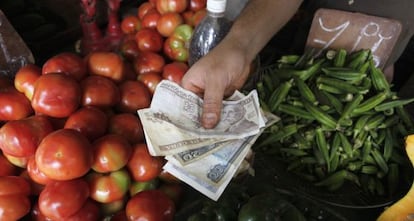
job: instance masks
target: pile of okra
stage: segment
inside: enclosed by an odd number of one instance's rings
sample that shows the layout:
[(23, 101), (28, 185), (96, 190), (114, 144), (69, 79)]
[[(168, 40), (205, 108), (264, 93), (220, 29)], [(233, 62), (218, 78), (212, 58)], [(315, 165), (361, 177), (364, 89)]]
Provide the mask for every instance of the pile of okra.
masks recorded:
[(254, 147), (259, 151), (263, 151), (268, 154), (277, 154), (279, 158), (286, 161), (288, 170), (311, 182), (318, 187), (325, 188), (331, 191), (336, 191), (348, 182), (360, 186), (362, 190), (370, 194), (386, 195), (395, 193), (399, 183), (401, 167), (411, 167), (405, 152), (405, 136), (413, 132), (414, 126), (411, 118), (406, 110), (405, 105), (413, 102), (414, 98), (408, 99), (399, 98), (396, 92), (392, 91), (392, 86), (387, 80), (382, 70), (375, 65), (375, 60), (370, 50), (360, 50), (349, 53), (343, 49), (325, 51), (322, 56), (312, 57), (306, 54), (300, 55), (284, 55), (267, 70), (263, 72), (256, 86), (259, 96), (262, 108), (277, 115), (282, 119), (277, 123), (266, 129)]

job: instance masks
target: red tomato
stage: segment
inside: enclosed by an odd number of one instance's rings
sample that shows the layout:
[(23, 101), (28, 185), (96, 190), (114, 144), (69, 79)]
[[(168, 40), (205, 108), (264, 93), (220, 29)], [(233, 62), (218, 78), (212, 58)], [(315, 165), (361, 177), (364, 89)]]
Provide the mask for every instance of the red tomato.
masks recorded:
[(206, 6), (207, 0), (188, 0), (190, 1), (189, 8), (190, 10), (195, 12), (206, 8)]
[(0, 90), (0, 121), (5, 121), (16, 120), (21, 119), (27, 117), (33, 113), (33, 109), (30, 101), (24, 94), (18, 91), (13, 87), (8, 87)]
[(158, 11), (162, 14), (169, 12), (175, 12), (180, 13), (185, 11), (188, 5), (188, 0), (156, 0), (156, 5), (157, 11)]
[(36, 113), (43, 114), (53, 117), (59, 118), (68, 116), (78, 109), (80, 105), (81, 95), (81, 91), (80, 84), (73, 78), (62, 73), (49, 73), (51, 74), (46, 74), (39, 77), (35, 84), (33, 97), (31, 102), (32, 106)]
[(102, 136), (106, 133), (106, 129), (108, 124), (108, 117), (105, 112), (98, 108), (93, 106), (84, 106), (79, 109), (73, 113), (67, 118), (64, 128), (73, 129), (78, 131), (91, 141)]
[(94, 160), (92, 167), (93, 170), (102, 173), (110, 172), (115, 171), (120, 169), (126, 165), (132, 153), (132, 149), (131, 145), (125, 137), (121, 135), (115, 134), (107, 134), (95, 140), (92, 144), (93, 148)]
[(52, 180), (48, 177), (42, 172), (38, 168), (34, 157), (30, 157), (27, 164), (27, 172), (30, 179), (39, 184), (45, 185), (46, 184)]
[(188, 48), (190, 40), (192, 36), (193, 30), (192, 26), (191, 26), (187, 24), (181, 24), (175, 29), (173, 34), (167, 38), (164, 42), (164, 54), (169, 58), (175, 61), (187, 62), (189, 54)]
[(38, 66), (34, 64), (27, 64), (19, 69), (16, 74), (14, 80), (14, 85), (17, 90), (22, 93), (30, 100), (32, 99), (34, 89), (34, 85), (36, 81), (40, 76), (42, 73), (42, 69)]
[(18, 220), (23, 217), (30, 212), (31, 205), (30, 201), (28, 197), (24, 195), (10, 195), (6, 196), (0, 196), (0, 205), (1, 211), (0, 216), (0, 220), (11, 221)]
[(193, 20), (192, 22), (193, 16), (195, 12), (190, 10), (187, 10), (182, 13), (181, 14), (184, 20), (184, 23), (189, 25), (192, 26), (193, 26)]
[(0, 177), (5, 176), (9, 176), (16, 175), (17, 171), (17, 167), (11, 163), (9, 161), (4, 155), (1, 150), (0, 152)]
[(139, 193), (130, 198), (126, 206), (126, 213), (128, 220), (140, 220), (163, 221), (172, 221), (174, 217), (175, 211), (175, 206), (173, 201), (163, 192), (159, 190), (147, 190)]
[(159, 157), (151, 156), (149, 152), (145, 143), (138, 143), (133, 146), (133, 153), (127, 165), (128, 168), (132, 176), (133, 180), (138, 181), (148, 181), (153, 179), (157, 177), (161, 173), (164, 162), (163, 158)]
[(152, 179), (152, 180), (140, 182), (138, 181), (132, 181), (132, 182), (129, 188), (129, 192), (130, 196), (132, 196), (140, 192), (147, 190), (155, 189), (159, 187), (159, 180), (157, 179)]
[(39, 204), (38, 203), (34, 203), (34, 205), (32, 207), (30, 214), (31, 220), (38, 221), (51, 221), (53, 220), (47, 217), (41, 212), (39, 208)]
[(181, 62), (175, 61), (167, 64), (163, 67), (162, 78), (165, 79), (175, 82), (179, 85), (183, 77), (189, 68), (188, 64), (184, 62)]
[(74, 214), (66, 218), (60, 219), (62, 221), (96, 221), (100, 220), (100, 214), (99, 207), (95, 201), (88, 199), (80, 209)]
[(184, 193), (183, 185), (182, 184), (172, 183), (163, 183), (159, 188), (159, 190), (163, 191), (169, 198), (173, 200), (176, 206), (180, 203)]
[(90, 169), (93, 162), (92, 148), (90, 143), (86, 137), (76, 130), (70, 129), (59, 129), (49, 134), (42, 140), (37, 149), (35, 155), (36, 163), (40, 171), (42, 171), (47, 176), (52, 179), (59, 180), (66, 180), (78, 178), (86, 174)]
[(184, 20), (180, 13), (172, 12), (168, 12), (166, 13), (161, 15), (161, 16), (158, 20), (157, 25), (156, 27), (158, 32), (164, 37), (167, 37), (171, 35), (176, 27), (184, 22)]
[(108, 133), (117, 134), (125, 137), (129, 142), (131, 144), (139, 143), (144, 141), (144, 134), (142, 125), (140, 120), (136, 113), (120, 113), (112, 116), (109, 121), (108, 129)]
[(0, 147), (3, 153), (16, 157), (29, 157), (34, 155), (36, 150), (42, 139), (54, 130), (52, 125), (47, 117), (38, 115), (34, 115), (20, 120), (9, 121), (0, 128)]
[(141, 21), (137, 16), (133, 15), (127, 15), (126, 17), (122, 18), (121, 25), (121, 29), (124, 34), (131, 34), (135, 33), (139, 30), (141, 29)]
[(130, 176), (124, 168), (120, 170), (115, 171), (108, 173), (104, 173), (106, 174), (96, 172), (92, 172), (87, 176), (90, 190), (90, 197), (96, 201), (102, 203), (108, 203), (123, 199), (127, 194), (130, 183)]
[(27, 167), (28, 161), (31, 157), (17, 157), (4, 153), (3, 153), (4, 155), (10, 163), (20, 168), (24, 168), (25, 169)]
[(61, 220), (68, 217), (73, 215), (79, 211), (84, 205), (88, 198), (90, 193), (89, 189), (88, 184), (85, 180), (81, 179), (72, 179), (74, 180), (60, 181), (52, 181), (47, 184), (39, 196), (38, 201), (39, 208), (42, 214), (49, 218), (53, 220)]
[(29, 182), (24, 178), (19, 176), (2, 176), (4, 177), (0, 177), (0, 198), (4, 196), (11, 195), (22, 195), (26, 196), (30, 195), (31, 191)]
[(90, 74), (94, 75), (98, 75), (110, 78), (116, 82), (122, 81), (124, 77), (124, 62), (122, 58), (119, 54), (112, 52), (92, 52), (88, 57), (87, 61), (88, 67)]
[(120, 51), (123, 57), (124, 56), (127, 60), (128, 61), (132, 61), (138, 56), (140, 52), (136, 41), (135, 40), (135, 33), (133, 34), (128, 34), (130, 35), (134, 35), (133, 39), (128, 38), (123, 40), (120, 45)]
[(138, 47), (139, 50), (142, 51), (158, 52), (161, 51), (163, 44), (163, 39), (160, 33), (155, 30), (156, 29), (143, 28), (136, 33), (135, 37)]
[(84, 78), (87, 74), (87, 67), (85, 62), (83, 58), (75, 53), (69, 52), (63, 52), (49, 58), (42, 66), (42, 74), (59, 73), (63, 73), (73, 77), (78, 81)]
[(123, 82), (119, 85), (119, 89), (121, 94), (121, 101), (117, 105), (117, 110), (124, 113), (136, 113), (136, 111), (140, 109), (149, 107), (151, 100), (151, 95), (149, 89), (142, 82), (134, 80), (128, 80)]
[(139, 53), (141, 54), (133, 61), (134, 68), (136, 72), (136, 73), (140, 74), (148, 72), (154, 72), (161, 73), (164, 65), (165, 65), (165, 59), (161, 55), (154, 52), (146, 51), (146, 52)]
[(142, 20), (144, 16), (148, 13), (156, 11), (155, 5), (149, 2), (143, 2), (143, 3), (139, 5), (137, 12), (137, 15), (140, 20)]
[(148, 88), (152, 95), (154, 93), (157, 86), (162, 80), (163, 79), (160, 73), (154, 72), (148, 72), (146, 73), (145, 73), (138, 75), (138, 80), (144, 83)]
[(120, 100), (120, 92), (118, 87), (113, 80), (103, 76), (95, 75), (91, 75), (84, 79), (80, 82), (82, 92), (81, 99), (81, 105), (86, 106), (94, 106), (98, 107), (103, 108), (111, 107), (117, 104)]
[(141, 24), (142, 22), (142, 28), (155, 29), (156, 29), (157, 24), (160, 17), (161, 16), (159, 12), (155, 10), (154, 10), (146, 13), (142, 19)]
[(194, 27), (197, 26), (206, 15), (207, 13), (206, 9), (202, 9), (200, 10), (195, 12), (192, 19), (192, 24)]

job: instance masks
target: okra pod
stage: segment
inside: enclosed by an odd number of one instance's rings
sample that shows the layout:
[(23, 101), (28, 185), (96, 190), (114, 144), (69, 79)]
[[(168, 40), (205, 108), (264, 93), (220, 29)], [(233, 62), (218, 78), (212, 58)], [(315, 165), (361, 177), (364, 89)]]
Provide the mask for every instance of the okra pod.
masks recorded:
[(303, 100), (305, 108), (309, 111), (314, 118), (322, 124), (331, 129), (336, 129), (337, 125), (337, 124), (334, 118), (328, 114), (327, 114), (324, 112), (318, 107), (305, 100)]
[(321, 91), (324, 97), (325, 96), (326, 98), (332, 106), (333, 106), (337, 113), (341, 114), (343, 111), (343, 105), (341, 101), (340, 101), (333, 95), (324, 91)]
[(320, 76), (319, 76), (316, 81), (318, 83), (328, 85), (332, 87), (335, 87), (342, 91), (349, 93), (359, 93), (359, 89), (355, 86), (343, 80), (338, 79), (330, 77)]
[(353, 149), (351, 144), (346, 136), (342, 133), (338, 133), (339, 135), (339, 137), (341, 141), (341, 146), (343, 147), (344, 151), (347, 155), (347, 156), (352, 157), (353, 155)]
[(271, 134), (262, 141), (258, 146), (258, 147), (262, 147), (279, 141), (285, 138), (290, 136), (298, 131), (298, 125), (296, 124), (291, 124), (286, 126), (285, 126), (275, 133), (273, 134)]
[(387, 80), (384, 74), (379, 68), (375, 67), (375, 65), (373, 61), (372, 60), (369, 69), (372, 82), (374, 89), (378, 91), (379, 92), (384, 92), (389, 93), (390, 91), (390, 85)]
[(381, 92), (367, 99), (355, 108), (352, 112), (352, 114), (360, 114), (369, 111), (381, 103), (387, 98), (388, 94), (389, 93), (383, 92)]
[(299, 60), (300, 56), (298, 55), (283, 55), (283, 57), (282, 55), (278, 61), (280, 63), (289, 64), (293, 65)]
[(314, 104), (317, 104), (317, 100), (314, 94), (307, 84), (301, 79), (299, 78), (295, 78), (295, 82), (301, 96), (306, 99), (310, 102)]
[(342, 49), (339, 49), (335, 55), (333, 62), (333, 66), (336, 67), (343, 67), (345, 64), (347, 56), (347, 52), (346, 50), (341, 48)]
[(342, 94), (346, 93), (346, 92), (340, 89), (333, 86), (322, 83), (317, 83), (317, 88), (322, 91), (326, 91), (326, 92), (334, 94)]
[(400, 106), (403, 106), (409, 104), (409, 103), (414, 102), (414, 98), (410, 98), (412, 99), (405, 99), (395, 100), (384, 102), (378, 105), (374, 108), (377, 111), (383, 111)]
[(305, 151), (300, 149), (292, 148), (280, 148), (280, 151), (288, 155), (289, 156), (299, 157), (308, 155), (309, 154)]
[(315, 118), (308, 112), (305, 109), (291, 105), (287, 104), (280, 104), (278, 108), (278, 111), (291, 115), (306, 119), (310, 120), (314, 120)]
[(393, 136), (390, 128), (387, 128), (386, 130), (386, 134), (384, 142), (384, 149), (383, 156), (385, 161), (388, 162), (392, 155), (394, 144), (394, 138)]
[(361, 102), (363, 100), (363, 96), (361, 94), (357, 94), (353, 99), (353, 100), (349, 102), (345, 105), (343, 110), (339, 119), (339, 121), (344, 121), (342, 120), (349, 119), (351, 116), (351, 114), (354, 110)]
[(384, 173), (387, 173), (388, 171), (388, 166), (385, 160), (381, 154), (376, 148), (372, 148), (371, 153), (371, 154), (373, 157), (378, 166), (379, 166)]
[(317, 128), (316, 131), (316, 143), (319, 150), (323, 157), (328, 169), (328, 171), (330, 171), (329, 156), (329, 151), (328, 146), (325, 135), (322, 129), (321, 128)]
[(272, 94), (269, 99), (269, 106), (271, 111), (273, 112), (278, 109), (279, 104), (283, 102), (287, 96), (293, 84), (293, 79), (286, 81), (279, 86)]
[(391, 197), (399, 188), (399, 165), (395, 163), (391, 163), (390, 165), (389, 163), (389, 171), (387, 175), (387, 180), (388, 192)]
[(314, 185), (317, 186), (330, 186), (338, 183), (339, 182), (343, 183), (345, 180), (345, 179), (347, 176), (348, 171), (344, 169), (342, 169), (333, 173), (324, 179), (320, 181), (315, 183)]
[(368, 49), (362, 49), (358, 51), (353, 53), (349, 56), (350, 60), (347, 65), (347, 67), (354, 69), (358, 69), (359, 66), (366, 62), (370, 55), (370, 50)]
[(334, 67), (325, 67), (321, 69), (323, 73), (325, 73), (327, 76), (341, 80), (343, 80), (347, 83), (355, 83), (359, 82), (368, 75), (365, 74), (367, 73), (362, 73), (356, 70), (349, 68), (344, 67), (340, 68)]
[(385, 115), (381, 114), (377, 114), (372, 116), (368, 119), (368, 120), (365, 126), (364, 125), (364, 130), (369, 131), (370, 131), (378, 127), (385, 119), (386, 118)]
[(364, 174), (374, 175), (378, 173), (378, 167), (374, 165), (363, 165), (361, 168), (360, 172)]
[(363, 143), (362, 148), (362, 162), (365, 163), (368, 161), (368, 156), (369, 158), (372, 148), (372, 143), (370, 138), (369, 138)]

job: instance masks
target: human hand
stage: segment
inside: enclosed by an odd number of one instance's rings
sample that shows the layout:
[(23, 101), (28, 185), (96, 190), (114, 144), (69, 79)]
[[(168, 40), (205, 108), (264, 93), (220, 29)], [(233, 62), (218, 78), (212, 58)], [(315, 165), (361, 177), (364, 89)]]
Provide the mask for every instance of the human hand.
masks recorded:
[(222, 102), (225, 97), (229, 96), (237, 89), (243, 88), (242, 87), (249, 76), (252, 60), (246, 57), (245, 54), (244, 49), (239, 47), (237, 44), (228, 41), (221, 43), (190, 67), (190, 68), (184, 76), (181, 82), (182, 87), (195, 93), (203, 98), (203, 106), (202, 115), (200, 120), (203, 127), (207, 129), (210, 129), (215, 127), (219, 121), (222, 107)]

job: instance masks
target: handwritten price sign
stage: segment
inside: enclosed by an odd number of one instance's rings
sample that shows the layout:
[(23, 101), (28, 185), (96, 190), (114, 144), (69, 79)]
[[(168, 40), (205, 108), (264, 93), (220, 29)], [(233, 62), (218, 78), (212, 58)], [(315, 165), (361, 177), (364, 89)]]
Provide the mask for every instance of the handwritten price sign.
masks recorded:
[(394, 46), (397, 41), (401, 31), (401, 24), (399, 21), (385, 18), (350, 12), (328, 9), (319, 9), (315, 14), (307, 40), (307, 46), (318, 49), (318, 54), (327, 49), (337, 49), (341, 48), (346, 49), (349, 53), (360, 49), (371, 49), (377, 67), (383, 68), (387, 61)]

